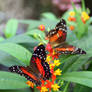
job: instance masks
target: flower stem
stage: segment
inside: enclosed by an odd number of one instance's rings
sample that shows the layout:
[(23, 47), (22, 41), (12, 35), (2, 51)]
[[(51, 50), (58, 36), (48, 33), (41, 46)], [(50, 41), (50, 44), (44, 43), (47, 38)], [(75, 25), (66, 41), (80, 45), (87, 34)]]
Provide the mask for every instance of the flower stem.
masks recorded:
[(68, 82), (65, 87), (63, 92), (67, 92), (68, 87), (70, 83), (71, 82)]

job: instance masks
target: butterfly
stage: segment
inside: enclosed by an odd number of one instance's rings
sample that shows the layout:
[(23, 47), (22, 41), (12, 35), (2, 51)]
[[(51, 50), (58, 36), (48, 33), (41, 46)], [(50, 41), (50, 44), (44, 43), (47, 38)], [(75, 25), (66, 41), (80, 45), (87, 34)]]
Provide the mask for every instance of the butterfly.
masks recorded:
[(30, 60), (30, 65), (26, 67), (20, 66), (13, 66), (9, 67), (9, 69), (10, 71), (21, 75), (22, 76), (23, 76), (28, 80), (36, 84), (37, 85), (41, 85), (41, 80), (48, 80), (51, 76), (50, 67), (49, 69), (49, 65), (46, 61), (45, 63), (46, 57), (47, 56), (46, 53), (44, 45), (39, 45), (34, 52), (33, 51), (32, 58)]
[(80, 48), (78, 48), (72, 45), (70, 45), (64, 41), (66, 41), (67, 33), (67, 29), (66, 22), (63, 18), (61, 21), (60, 19), (60, 22), (56, 24), (56, 27), (48, 32), (46, 32), (46, 39), (50, 40), (49, 41), (49, 45), (50, 43), (51, 47), (53, 47), (56, 52), (62, 54), (86, 54), (86, 52)]

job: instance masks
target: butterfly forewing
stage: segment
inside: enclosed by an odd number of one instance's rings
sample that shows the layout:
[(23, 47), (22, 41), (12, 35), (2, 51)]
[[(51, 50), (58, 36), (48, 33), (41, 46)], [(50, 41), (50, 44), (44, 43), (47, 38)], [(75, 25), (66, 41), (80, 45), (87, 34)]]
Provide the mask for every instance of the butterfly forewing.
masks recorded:
[(42, 61), (40, 62), (45, 62), (46, 58), (46, 53), (44, 45), (39, 45), (41, 46), (38, 46), (34, 52), (30, 61), (30, 65), (34, 60), (36, 58), (38, 58)]

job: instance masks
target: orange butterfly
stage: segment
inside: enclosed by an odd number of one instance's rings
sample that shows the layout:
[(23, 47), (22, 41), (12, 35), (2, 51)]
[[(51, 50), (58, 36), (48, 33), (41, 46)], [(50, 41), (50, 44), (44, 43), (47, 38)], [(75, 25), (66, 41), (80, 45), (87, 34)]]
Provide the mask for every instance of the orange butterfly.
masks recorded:
[(64, 41), (66, 41), (67, 31), (66, 21), (63, 19), (58, 23), (57, 24), (55, 28), (55, 29), (50, 30), (48, 33), (46, 31), (46, 39), (50, 40), (49, 41), (49, 45), (50, 44), (53, 49), (54, 47), (54, 49), (57, 53), (66, 54), (86, 54), (86, 52), (80, 48), (74, 47), (76, 46), (69, 45)]

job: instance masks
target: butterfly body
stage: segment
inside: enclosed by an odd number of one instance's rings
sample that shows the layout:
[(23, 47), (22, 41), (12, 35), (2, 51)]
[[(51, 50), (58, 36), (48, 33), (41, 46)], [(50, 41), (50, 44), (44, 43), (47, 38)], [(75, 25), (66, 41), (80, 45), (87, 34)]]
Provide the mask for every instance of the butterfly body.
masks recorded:
[(43, 45), (39, 45), (41, 46), (38, 46), (34, 52), (30, 61), (30, 65), (26, 67), (20, 66), (13, 66), (9, 67), (9, 70), (12, 72), (20, 74), (22, 76), (23, 76), (28, 80), (36, 84), (37, 85), (41, 85), (41, 80), (48, 80), (51, 76), (51, 74), (49, 66), (47, 62), (45, 62), (46, 58), (46, 54), (45, 47)]
[(86, 54), (86, 52), (80, 48), (78, 48), (72, 45), (70, 45), (65, 42), (66, 40), (67, 32), (67, 28), (66, 23), (64, 19), (62, 19), (59, 23), (58, 22), (55, 28), (55, 29), (50, 30), (46, 35), (46, 39), (47, 37), (49, 41), (49, 45), (50, 44), (52, 48), (55, 48), (53, 49), (57, 52), (55, 53), (68, 54)]

